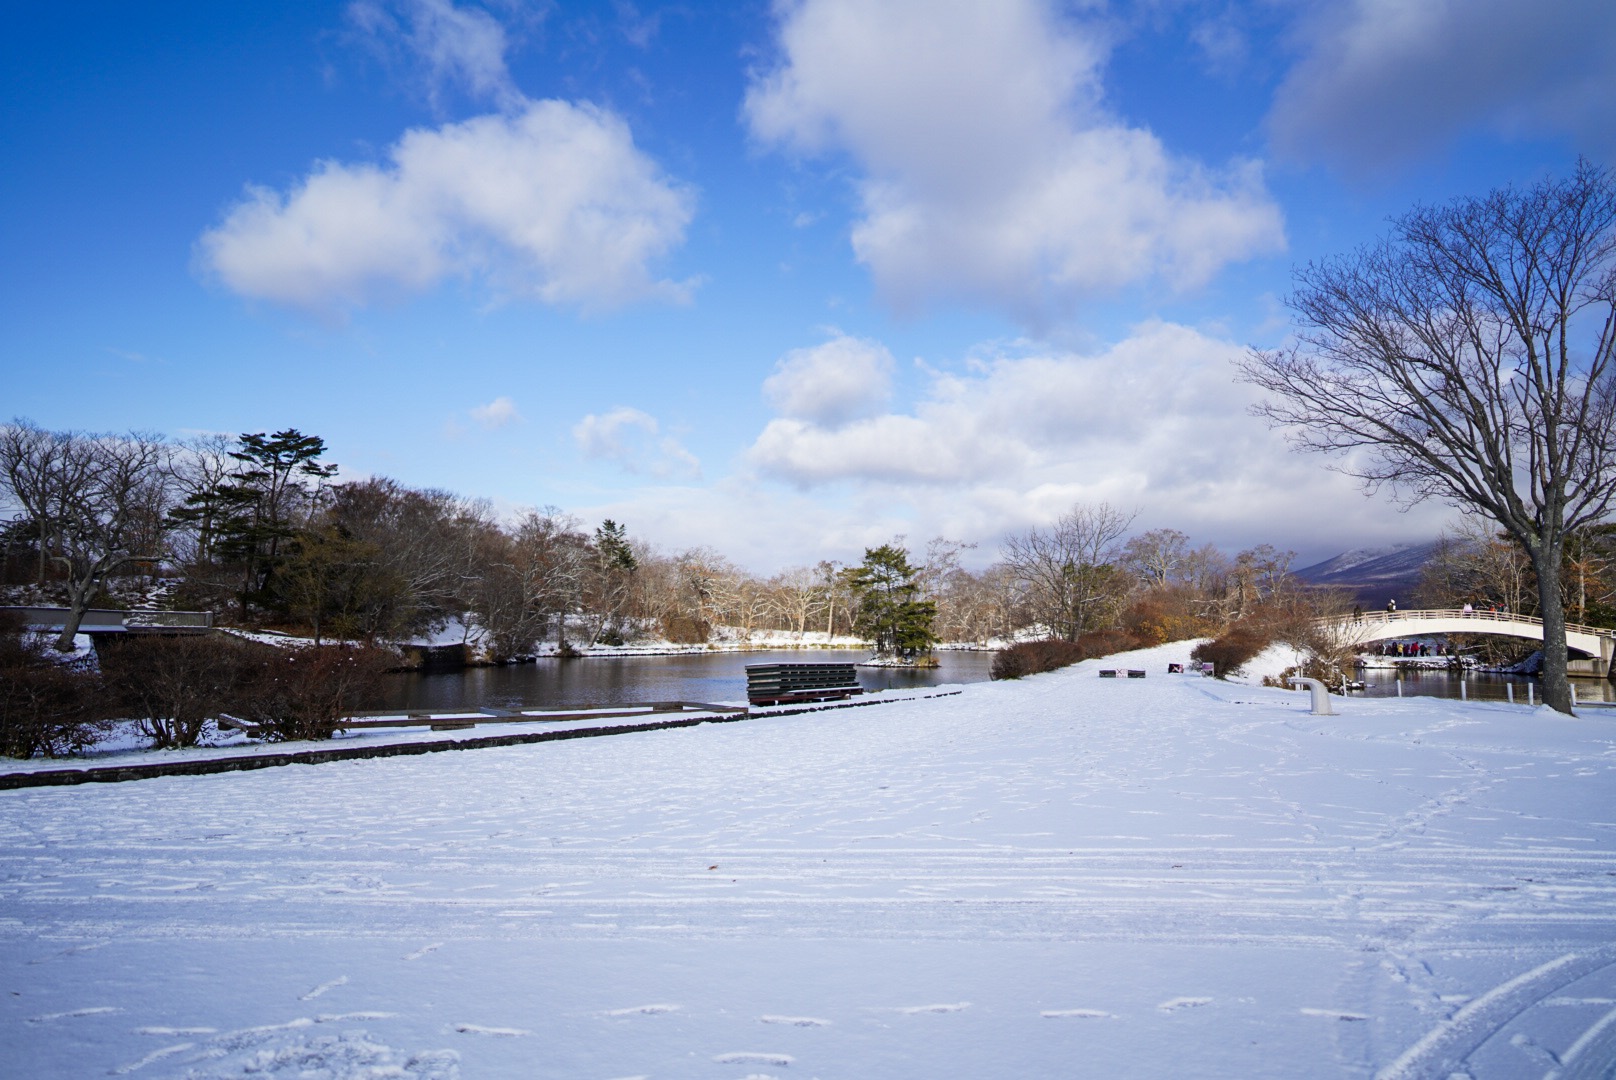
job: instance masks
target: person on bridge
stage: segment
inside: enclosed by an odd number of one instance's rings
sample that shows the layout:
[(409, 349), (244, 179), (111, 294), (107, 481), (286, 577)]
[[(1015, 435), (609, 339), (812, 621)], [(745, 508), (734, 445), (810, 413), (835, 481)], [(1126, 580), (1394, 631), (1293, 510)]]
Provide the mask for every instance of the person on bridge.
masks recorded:
[(1472, 616), (1474, 612), (1473, 606), (1470, 602), (1466, 602), (1463, 606), (1462, 611), (1462, 616)]
[(1396, 610), (1396, 602), (1394, 598), (1389, 600), (1386, 607), (1386, 611), (1393, 614)]

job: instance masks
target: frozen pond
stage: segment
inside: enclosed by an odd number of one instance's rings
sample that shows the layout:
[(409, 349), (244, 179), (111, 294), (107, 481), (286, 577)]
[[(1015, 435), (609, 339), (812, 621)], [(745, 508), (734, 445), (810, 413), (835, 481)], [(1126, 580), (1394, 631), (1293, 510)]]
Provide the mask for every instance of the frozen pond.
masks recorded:
[[(419, 709), (527, 705), (605, 704), (680, 700), (714, 702), (745, 701), (747, 664), (861, 662), (870, 658), (870, 651), (816, 649), (711, 653), (663, 656), (584, 657), (567, 660), (547, 658), (528, 664), (392, 676), (376, 708)], [(994, 653), (949, 650), (936, 653), (941, 666), (935, 669), (859, 668), (857, 676), (867, 691), (987, 681)]]

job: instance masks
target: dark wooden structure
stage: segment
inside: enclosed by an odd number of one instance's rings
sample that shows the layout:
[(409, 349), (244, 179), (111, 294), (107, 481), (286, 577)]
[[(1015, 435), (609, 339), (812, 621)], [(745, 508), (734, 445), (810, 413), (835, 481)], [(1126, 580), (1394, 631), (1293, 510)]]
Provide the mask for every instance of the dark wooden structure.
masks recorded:
[(751, 705), (771, 705), (846, 699), (865, 692), (858, 682), (854, 663), (777, 663), (747, 666), (748, 700)]
[[(654, 718), (669, 714), (707, 713), (745, 718), (747, 707), (683, 701), (660, 701), (622, 704), (587, 704), (568, 706), (489, 706), (452, 710), (388, 710), (350, 713), (337, 722), (335, 727), (340, 730), (417, 727), (426, 726), (436, 731), (470, 729), (480, 725), (506, 723), (554, 722), (646, 717)], [(223, 714), (216, 722), (221, 729), (235, 729), (255, 737), (261, 734), (261, 725)]]

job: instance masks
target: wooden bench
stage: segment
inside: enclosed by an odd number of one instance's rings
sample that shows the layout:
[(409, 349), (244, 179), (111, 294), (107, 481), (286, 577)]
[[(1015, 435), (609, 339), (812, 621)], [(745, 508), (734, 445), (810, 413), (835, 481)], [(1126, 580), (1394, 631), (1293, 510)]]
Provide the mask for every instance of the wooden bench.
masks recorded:
[(748, 700), (751, 705), (770, 705), (846, 699), (865, 692), (858, 682), (854, 663), (778, 663), (747, 666)]

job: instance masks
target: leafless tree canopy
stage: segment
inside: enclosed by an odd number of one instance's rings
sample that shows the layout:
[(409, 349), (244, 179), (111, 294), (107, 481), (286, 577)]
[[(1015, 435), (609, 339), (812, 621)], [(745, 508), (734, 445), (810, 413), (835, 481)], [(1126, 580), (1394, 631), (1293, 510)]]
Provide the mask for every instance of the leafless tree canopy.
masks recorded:
[(1570, 708), (1559, 576), (1566, 534), (1604, 520), (1616, 495), (1616, 181), (1610, 172), (1583, 162), (1571, 178), (1415, 210), (1395, 222), (1390, 236), (1368, 248), (1299, 270), (1290, 303), (1299, 324), (1296, 345), (1251, 353), (1243, 368), (1245, 378), (1275, 395), (1258, 411), (1289, 430), (1297, 446), (1308, 450), (1355, 453), (1343, 467), (1373, 487), (1387, 483), (1412, 500), (1436, 497), (1495, 521), (1527, 554), (1537, 575), (1545, 625), (1545, 700), (1559, 709)]
[(1118, 546), (1135, 516), (1102, 503), (1093, 506), (1077, 504), (1047, 529), (1034, 528), (1005, 542), (1004, 560), (1014, 578), (1022, 584), (1033, 613), (1052, 635), (1071, 640), (1102, 624), (1111, 613), (1110, 608), (1126, 589), (1126, 584), (1114, 564), (1120, 554)]
[(101, 594), (109, 576), (130, 561), (162, 558), (163, 520), (171, 500), (170, 474), (167, 468), (167, 448), (159, 437), (141, 434), (115, 435), (46, 431), (20, 418), (0, 430), (0, 493), (14, 501), (33, 522), (39, 543), (41, 581), (48, 562), (61, 571), (70, 611), (56, 647), (70, 652), (80, 619)]

